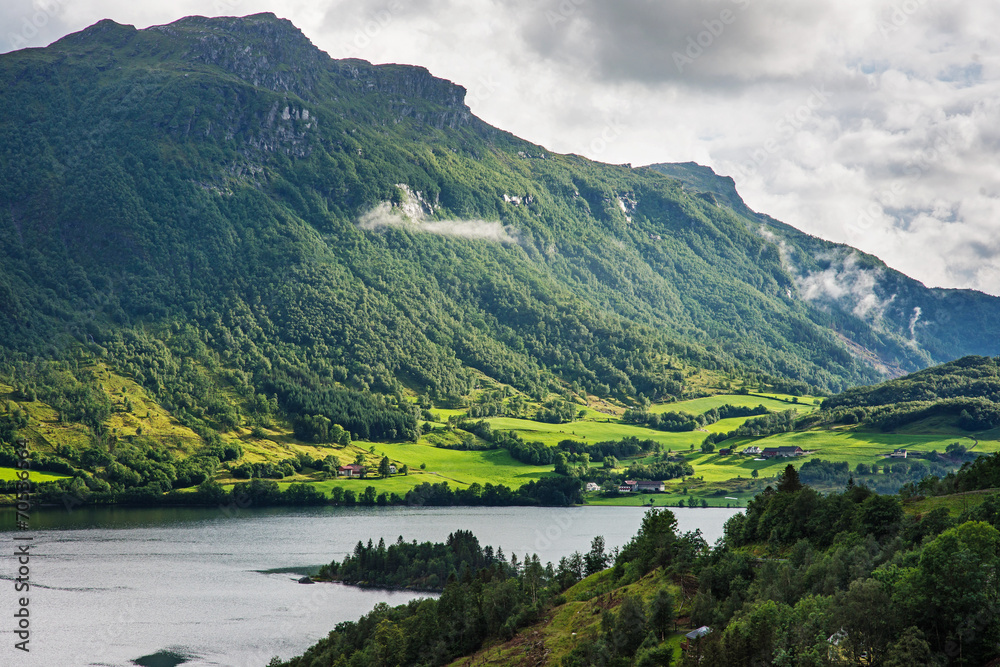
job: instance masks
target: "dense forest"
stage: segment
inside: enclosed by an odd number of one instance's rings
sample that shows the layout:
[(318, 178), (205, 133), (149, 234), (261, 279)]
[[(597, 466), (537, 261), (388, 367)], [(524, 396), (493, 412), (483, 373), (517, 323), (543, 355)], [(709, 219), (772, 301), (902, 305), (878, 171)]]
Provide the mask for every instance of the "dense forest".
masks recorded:
[(946, 416), (953, 418), (958, 426), (968, 431), (982, 431), (1000, 426), (1000, 358), (968, 356), (951, 362), (923, 370), (898, 379), (872, 386), (853, 388), (824, 401), (824, 419), (832, 422), (869, 424), (888, 431), (929, 417)]
[[(332, 563), (327, 573), (343, 567), (352, 581), (420, 582), (423, 572), (450, 573), (441, 599), (416, 601), (400, 607), (381, 606), (358, 621), (338, 624), (329, 637), (286, 664), (276, 658), (271, 664), (304, 667), (323, 665), (440, 665), (487, 644), (496, 647), (479, 655), (483, 664), (515, 664), (523, 654), (502, 651), (521, 628), (558, 617), (561, 606), (589, 600), (607, 601), (594, 609), (596, 621), (578, 620), (555, 633), (580, 632), (555, 664), (570, 666), (672, 665), (674, 650), (666, 641), (683, 615), (693, 628), (706, 624), (712, 632), (693, 642), (677, 664), (744, 666), (782, 665), (911, 667), (915, 665), (984, 665), (1000, 657), (1000, 494), (994, 494), (953, 519), (944, 508), (917, 515), (905, 512), (900, 497), (880, 494), (852, 483), (843, 492), (822, 496), (801, 481), (790, 465), (775, 488), (770, 487), (726, 523), (724, 538), (711, 548), (697, 533), (679, 534), (670, 510), (649, 509), (638, 534), (620, 552), (605, 554), (603, 540), (595, 539), (592, 551), (544, 567), (532, 556), (509, 561), (479, 549), (472, 535), (451, 536), (448, 545), (361, 545), (342, 564)], [(1000, 455), (979, 459), (954, 475), (952, 488), (970, 490), (1000, 485)], [(578, 594), (570, 587), (586, 576), (590, 584)]]
[[(320, 569), (318, 579), (335, 579), (343, 582), (374, 587), (413, 588), (428, 590), (442, 590), (449, 579), (469, 580), (485, 568), (497, 565), (504, 568), (507, 563), (502, 549), (495, 550), (491, 546), (481, 547), (476, 537), (469, 531), (458, 530), (449, 535), (445, 543), (406, 543), (400, 535), (396, 543), (386, 546), (382, 539), (375, 546), (370, 539), (367, 545), (359, 541), (353, 552), (341, 562), (334, 561)], [(513, 574), (517, 569), (513, 567), (506, 573)]]

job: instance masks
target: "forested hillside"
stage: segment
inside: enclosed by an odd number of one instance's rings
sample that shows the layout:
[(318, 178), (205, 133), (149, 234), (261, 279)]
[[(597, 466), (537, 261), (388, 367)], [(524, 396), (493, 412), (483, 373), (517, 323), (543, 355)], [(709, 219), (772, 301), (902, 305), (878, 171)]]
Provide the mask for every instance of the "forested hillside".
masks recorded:
[[(601, 164), (550, 152), (479, 121), (464, 103), (464, 89), (416, 67), (330, 59), (288, 22), (264, 13), (244, 18), (191, 18), (141, 31), (106, 20), (44, 48), (0, 55), (0, 99), (8, 112), (0, 122), (0, 321), (4, 373), (12, 384), (47, 391), (48, 365), (73, 377), (72, 358), (81, 346), (154, 394), (189, 426), (223, 431), (264, 411), (280, 411), (297, 423), (319, 416), (365, 440), (412, 440), (417, 436), (419, 411), (406, 395), (447, 405), (487, 377), (543, 401), (552, 391), (621, 399), (668, 399), (687, 390), (684, 368), (708, 369), (735, 380), (766, 381), (785, 390), (834, 391), (971, 352), (995, 352), (978, 337), (946, 336), (924, 320), (904, 337), (865, 311), (846, 316), (816, 300), (783, 258), (783, 248), (755, 216), (659, 171)], [(911, 284), (913, 293), (935, 299), (938, 324), (951, 311), (953, 328), (971, 298), (981, 324), (1000, 313), (999, 300), (966, 292), (925, 291)], [(247, 396), (238, 409), (220, 397), (235, 388)]]
[(846, 245), (826, 241), (804, 233), (765, 214), (752, 211), (741, 199), (731, 178), (718, 176), (709, 168), (691, 163), (650, 165), (653, 169), (682, 181), (688, 189), (731, 209), (745, 219), (756, 224), (761, 234), (778, 245), (783, 267), (795, 283), (799, 297), (814, 306), (809, 316), (820, 325), (832, 329), (856, 353), (887, 374), (894, 375), (920, 367), (970, 354), (989, 355), (997, 353), (995, 333), (1000, 325), (1000, 314), (996, 307), (996, 298), (973, 290), (929, 289), (919, 282), (887, 267), (880, 259)]
[(946, 416), (966, 431), (985, 431), (1000, 426), (1000, 363), (997, 358), (970, 356), (881, 384), (851, 389), (824, 401), (822, 416), (831, 421), (837, 422), (873, 424), (889, 430), (935, 416)]
[[(299, 657), (270, 664), (303, 667), (326, 665), (561, 665), (565, 667), (646, 667), (716, 665), (731, 667), (795, 666), (829, 667), (861, 665), (884, 667), (991, 665), (1000, 657), (997, 577), (1000, 566), (1000, 495), (993, 493), (955, 516), (943, 508), (920, 514), (907, 513), (898, 497), (875, 494), (860, 485), (824, 497), (801, 483), (790, 464), (777, 487), (765, 491), (725, 524), (725, 537), (710, 547), (698, 531), (681, 534), (670, 510), (649, 509), (636, 536), (621, 550), (609, 555), (598, 537), (587, 554), (576, 554), (545, 566), (529, 555), (506, 560), (482, 553), (472, 537), (444, 545), (359, 545), (346, 561), (348, 578), (419, 581), (422, 574), (451, 572), (440, 599), (417, 600), (394, 608), (382, 605), (355, 622), (342, 623)], [(997, 483), (997, 456), (959, 474), (962, 489)]]

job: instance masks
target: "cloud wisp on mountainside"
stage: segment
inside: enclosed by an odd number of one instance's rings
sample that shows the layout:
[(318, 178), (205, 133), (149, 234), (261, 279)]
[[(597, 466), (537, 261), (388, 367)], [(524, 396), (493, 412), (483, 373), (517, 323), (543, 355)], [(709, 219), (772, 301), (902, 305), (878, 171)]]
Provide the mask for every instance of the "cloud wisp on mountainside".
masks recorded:
[(429, 218), (423, 213), (407, 213), (402, 207), (394, 207), (388, 202), (383, 202), (362, 215), (358, 221), (358, 226), (363, 230), (375, 231), (391, 228), (401, 228), (420, 233), (425, 233), (462, 238), (472, 240), (482, 240), (511, 245), (519, 244), (513, 228), (494, 221), (457, 219), (449, 220), (438, 220)]

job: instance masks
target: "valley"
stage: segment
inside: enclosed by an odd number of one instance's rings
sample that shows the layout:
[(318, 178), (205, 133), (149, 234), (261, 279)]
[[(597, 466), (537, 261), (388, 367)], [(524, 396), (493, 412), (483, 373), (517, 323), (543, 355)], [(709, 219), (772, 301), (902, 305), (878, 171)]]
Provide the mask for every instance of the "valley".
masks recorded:
[[(406, 494), (422, 484), (446, 484), (455, 491), (501, 484), (515, 491), (527, 483), (557, 476), (555, 464), (518, 460), (507, 450), (462, 427), (482, 420), (495, 432), (510, 433), (525, 441), (556, 450), (564, 440), (586, 445), (635, 438), (659, 449), (619, 460), (608, 471), (598, 462), (589, 463), (604, 474), (623, 481), (630, 466), (655, 463), (666, 455), (690, 466), (690, 473), (665, 479), (663, 493), (624, 493), (584, 492), (579, 499), (586, 504), (739, 507), (776, 480), (789, 462), (800, 468), (813, 459), (846, 464), (859, 483), (880, 484), (893, 493), (907, 481), (920, 481), (916, 476), (889, 478), (883, 469), (871, 475), (872, 466), (918, 466), (917, 471), (942, 475), (959, 467), (970, 456), (1000, 452), (1000, 430), (966, 431), (947, 418), (922, 418), (888, 433), (865, 424), (802, 424), (787, 431), (753, 437), (736, 431), (755, 416), (728, 417), (675, 433), (626, 422), (626, 406), (591, 396), (589, 404), (573, 404), (571, 421), (554, 423), (537, 420), (545, 407), (509, 387), (499, 393), (508, 395), (497, 402), (498, 388), (477, 390), (465, 402), (465, 407), (424, 409), (421, 437), (410, 443), (351, 440), (349, 444), (308, 442), (296, 434), (287, 415), (273, 414), (267, 426), (234, 428), (219, 434), (217, 446), (237, 457), (212, 463), (198, 475), (170, 479), (176, 502), (184, 503), (183, 493), (209, 481), (228, 493), (248, 477), (239, 471), (258, 466), (250, 476), (274, 480), (281, 491), (293, 484), (307, 484), (329, 500), (350, 489), (360, 503), (398, 504), (406, 502)], [(97, 480), (109, 480), (111, 467), (84, 463), (81, 455), (95, 444), (87, 425), (61, 420), (59, 412), (36, 396), (32, 402), (9, 385), (0, 385), (0, 396), (8, 422), (18, 416), (26, 422), (17, 431), (46, 462), (31, 473), (39, 489), (69, 489), (75, 477), (76, 499), (85, 500), (89, 491), (124, 491), (132, 485), (121, 479), (103, 489)], [(111, 408), (100, 430), (114, 446), (140, 445), (168, 453), (183, 471), (183, 461), (205, 461), (196, 436), (140, 386), (96, 360), (77, 367)], [(822, 414), (822, 397), (771, 393), (709, 394), (711, 386), (696, 390), (706, 396), (648, 406), (648, 415), (682, 414), (690, 418), (728, 406), (759, 409), (770, 415), (791, 414), (797, 420)], [(800, 447), (805, 454), (791, 458), (722, 453), (714, 449), (742, 450), (749, 447)], [(338, 477), (337, 466), (361, 461), (368, 471), (363, 480)], [(847, 477), (824, 475), (809, 481), (820, 488), (839, 490)], [(523, 417), (468, 417), (487, 404), (494, 411), (518, 411)], [(247, 409), (235, 387), (223, 395), (235, 411)], [(713, 451), (703, 451), (707, 436), (735, 433), (734, 437), (713, 444)], [(377, 471), (384, 457), (396, 467), (397, 473), (384, 478)], [(957, 443), (966, 446), (966, 458), (949, 456), (946, 451)], [(585, 482), (592, 473), (577, 467), (568, 477)], [(903, 462), (888, 457), (896, 449), (906, 449), (910, 457)], [(14, 480), (15, 468), (2, 467), (0, 481)], [(362, 498), (369, 485), (376, 494)], [(190, 503), (205, 502), (192, 494)], [(567, 400), (554, 394), (548, 401)]]
[[(67, 623), (71, 645), (49, 644), (53, 664), (70, 664), (78, 643), (95, 664), (216, 664), (235, 655), (250, 664), (297, 667), (435, 665), (816, 665), (996, 664), (1000, 614), (1000, 298), (973, 290), (930, 288), (852, 246), (819, 239), (745, 205), (733, 179), (696, 163), (612, 164), (548, 150), (476, 117), (461, 86), (417, 66), (332, 58), (288, 20), (263, 13), (241, 17), (191, 17), (143, 29), (106, 19), (42, 47), (0, 54), (0, 120), (0, 505), (17, 530), (35, 530), (54, 558), (32, 619), (56, 637)], [(203, 621), (190, 636), (189, 611), (208, 601)], [(92, 623), (112, 608), (121, 617), (98, 632)]]

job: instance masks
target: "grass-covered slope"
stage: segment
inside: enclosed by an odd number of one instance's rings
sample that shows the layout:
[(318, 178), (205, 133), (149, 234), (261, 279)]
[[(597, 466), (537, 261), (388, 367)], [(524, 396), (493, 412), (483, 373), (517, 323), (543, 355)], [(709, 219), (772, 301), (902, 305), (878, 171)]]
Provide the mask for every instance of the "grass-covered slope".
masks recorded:
[[(875, 494), (860, 485), (826, 497), (800, 483), (790, 465), (778, 485), (726, 522), (724, 538), (710, 547), (697, 531), (680, 535), (670, 510), (650, 510), (635, 538), (610, 558), (598, 536), (587, 554), (575, 553), (545, 567), (532, 557), (506, 559), (482, 552), (473, 537), (440, 545), (359, 545), (353, 556), (324, 570), (329, 575), (342, 568), (348, 581), (408, 582), (433, 575), (436, 582), (448, 576), (442, 596), (392, 608), (382, 605), (355, 622), (343, 622), (299, 657), (270, 664), (303, 667), (326, 665), (560, 665), (564, 667), (656, 666), (869, 665), (883, 667), (989, 665), (1000, 659), (997, 574), (1000, 567), (1000, 496), (994, 495), (952, 517), (944, 507), (924, 513), (907, 513), (898, 497)], [(684, 635), (706, 625), (710, 631), (688, 642)]]
[(981, 432), (1000, 427), (1000, 365), (997, 358), (970, 356), (874, 386), (855, 388), (826, 400), (823, 406), (831, 421), (860, 422), (878, 425), (887, 430), (901, 428), (914, 423), (937, 417), (949, 419), (960, 428), (970, 432)]

